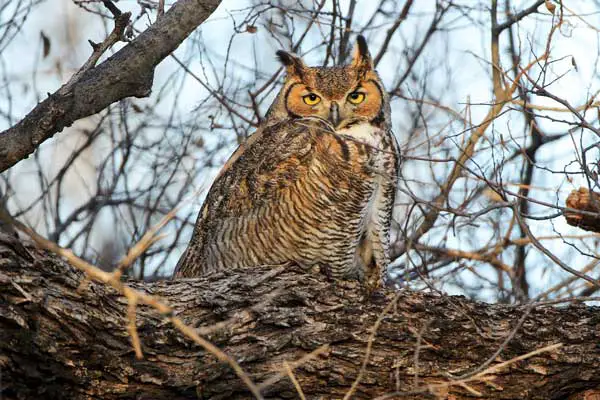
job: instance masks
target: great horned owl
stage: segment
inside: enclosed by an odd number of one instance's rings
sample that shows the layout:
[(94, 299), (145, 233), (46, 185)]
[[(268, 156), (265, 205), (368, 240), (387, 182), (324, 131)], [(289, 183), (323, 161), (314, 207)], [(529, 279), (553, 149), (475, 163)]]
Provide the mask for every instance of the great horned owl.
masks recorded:
[(263, 125), (238, 148), (224, 166), (208, 193), (197, 220), (191, 241), (176, 267), (175, 277), (191, 277), (222, 269), (284, 264), (290, 262), (305, 266), (322, 266), (332, 277), (363, 280), (370, 288), (379, 285), (382, 271), (389, 265), (389, 234), (396, 189), (396, 179), (399, 166), (399, 148), (391, 130), (389, 98), (376, 72), (364, 38), (359, 35), (351, 64), (343, 67), (307, 67), (297, 55), (278, 50), (277, 55), (288, 72), (283, 86), (269, 110)]

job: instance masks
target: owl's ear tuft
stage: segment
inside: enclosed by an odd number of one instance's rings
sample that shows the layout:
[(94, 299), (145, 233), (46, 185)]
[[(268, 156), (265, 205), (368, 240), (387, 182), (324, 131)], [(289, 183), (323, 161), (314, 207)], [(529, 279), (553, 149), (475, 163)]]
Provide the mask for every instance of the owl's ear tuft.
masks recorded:
[(354, 48), (353, 59), (351, 65), (354, 68), (358, 69), (359, 74), (363, 74), (370, 70), (374, 69), (373, 63), (367, 44), (366, 39), (360, 34), (357, 38), (355, 47)]
[(289, 77), (295, 76), (301, 78), (302, 78), (306, 68), (306, 66), (300, 57), (292, 53), (287, 52), (282, 50), (278, 50), (276, 54), (279, 60), (286, 68), (287, 73)]

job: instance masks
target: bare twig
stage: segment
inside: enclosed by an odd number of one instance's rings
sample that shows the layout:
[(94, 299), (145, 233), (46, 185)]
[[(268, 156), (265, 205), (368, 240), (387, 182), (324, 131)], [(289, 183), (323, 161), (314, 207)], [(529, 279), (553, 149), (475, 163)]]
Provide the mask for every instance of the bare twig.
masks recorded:
[(93, 280), (106, 284), (114, 288), (128, 300), (128, 313), (130, 317), (128, 327), (137, 356), (142, 357), (141, 347), (135, 326), (135, 305), (140, 304), (149, 305), (170, 321), (180, 332), (210, 353), (214, 355), (221, 361), (229, 365), (257, 399), (263, 399), (259, 389), (235, 360), (208, 341), (198, 335), (194, 329), (186, 325), (177, 317), (173, 315), (173, 310), (167, 305), (147, 294), (130, 288), (115, 277), (114, 273), (105, 272), (74, 255), (71, 250), (65, 249), (44, 238), (25, 225), (3, 214), (0, 216), (4, 219), (8, 218), (12, 225), (32, 238), (39, 246), (63, 257), (72, 265), (83, 272)]

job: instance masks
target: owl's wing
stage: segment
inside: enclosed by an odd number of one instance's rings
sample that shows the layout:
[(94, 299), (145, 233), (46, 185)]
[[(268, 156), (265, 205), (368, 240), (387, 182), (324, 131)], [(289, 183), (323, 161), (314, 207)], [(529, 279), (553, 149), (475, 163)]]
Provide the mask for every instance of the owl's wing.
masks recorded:
[[(324, 162), (323, 169), (333, 171), (331, 179), (327, 184), (317, 183), (320, 191), (335, 190), (332, 182), (344, 180), (342, 176), (351, 175), (356, 179), (361, 179), (360, 171), (346, 171), (353, 168), (349, 162), (348, 145), (336, 134), (331, 125), (320, 119), (306, 119), (283, 122), (264, 127), (258, 131), (236, 150), (217, 177), (210, 190), (198, 217), (194, 233), (187, 250), (178, 263), (176, 276), (200, 276), (208, 268), (202, 254), (203, 248), (209, 240), (214, 241), (221, 236), (226, 224), (233, 231), (247, 226), (259, 215), (278, 215), (283, 203), (282, 196), (287, 188), (300, 182), (305, 185), (308, 171), (318, 169)], [(305, 202), (314, 201), (306, 196)], [(304, 208), (311, 204), (303, 204)]]
[(315, 142), (320, 134), (332, 134), (333, 131), (329, 125), (319, 120), (303, 122), (294, 122), (280, 123), (265, 127), (251, 136), (245, 144), (241, 145), (227, 162), (217, 177), (208, 194), (205, 203), (207, 219), (214, 221), (224, 218), (235, 217), (241, 218), (257, 208), (268, 206), (287, 187), (291, 185), (304, 174), (315, 155)]

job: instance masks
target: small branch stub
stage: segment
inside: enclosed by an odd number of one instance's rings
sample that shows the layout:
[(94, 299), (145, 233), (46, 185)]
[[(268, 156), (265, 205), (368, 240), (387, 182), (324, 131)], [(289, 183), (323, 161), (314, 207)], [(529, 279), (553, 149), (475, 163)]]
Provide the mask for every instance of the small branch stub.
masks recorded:
[[(564, 214), (567, 223), (582, 229), (594, 232), (600, 232), (600, 194), (593, 192), (591, 192), (587, 189), (582, 187), (571, 192), (566, 201), (566, 207), (573, 209), (589, 212), (584, 214), (571, 211), (565, 211)], [(598, 215), (591, 215), (588, 213), (595, 213)]]

